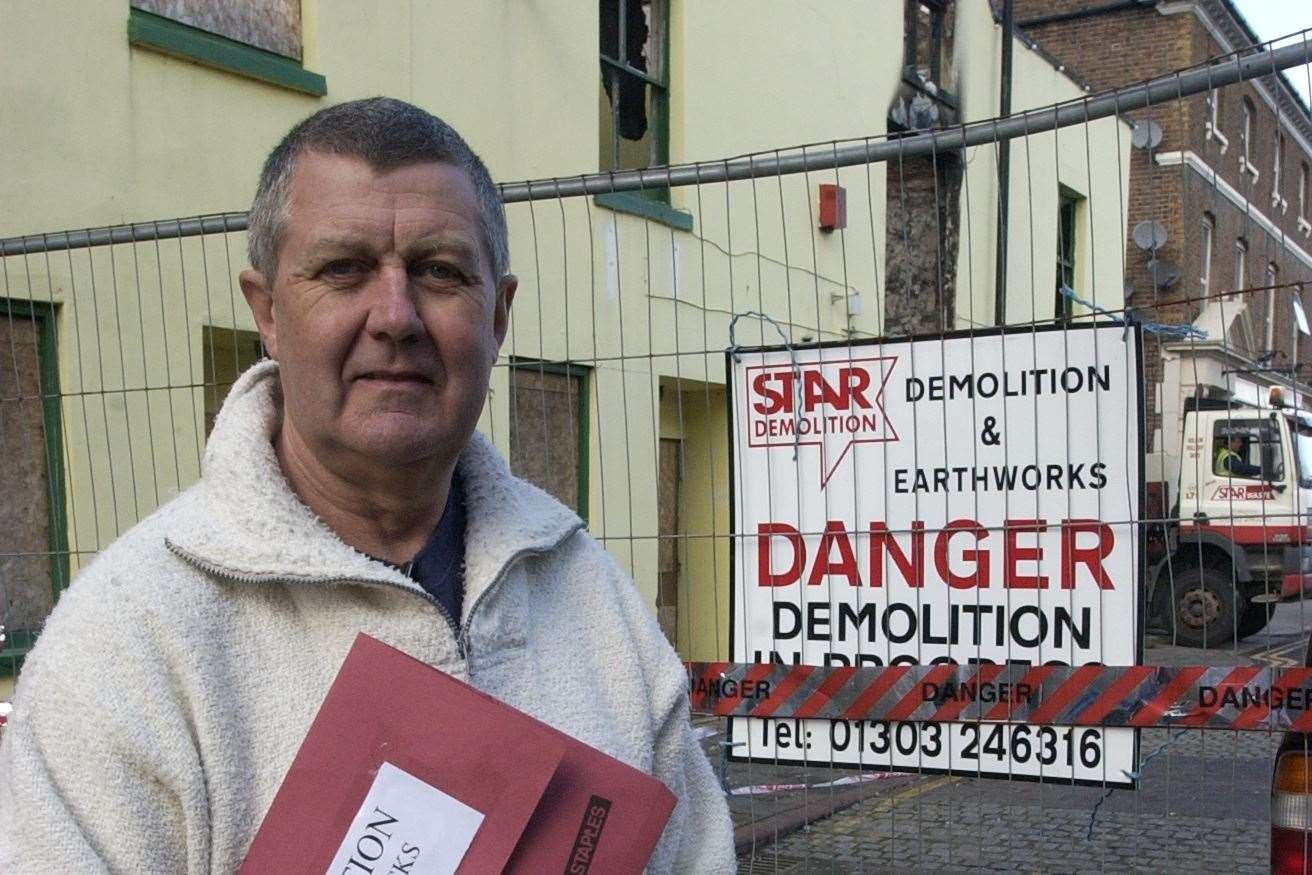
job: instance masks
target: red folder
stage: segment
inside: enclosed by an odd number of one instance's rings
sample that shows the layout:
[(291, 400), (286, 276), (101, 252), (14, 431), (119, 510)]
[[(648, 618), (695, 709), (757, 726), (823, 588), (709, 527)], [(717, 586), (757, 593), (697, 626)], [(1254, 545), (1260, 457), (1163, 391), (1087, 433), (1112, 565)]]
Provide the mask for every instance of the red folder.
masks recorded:
[[(456, 871), (460, 874), (497, 872), (642, 873), (675, 803), (673, 795), (658, 780), (596, 750), (363, 633), (357, 637), (265, 817), (240, 871), (244, 873), (324, 873), (344, 844), (385, 762), (483, 815)], [(362, 847), (379, 858), (368, 867), (386, 873), (401, 845), (383, 850), (382, 841), (370, 838)], [(417, 864), (410, 872), (428, 871)], [(379, 835), (394, 835), (394, 826)]]

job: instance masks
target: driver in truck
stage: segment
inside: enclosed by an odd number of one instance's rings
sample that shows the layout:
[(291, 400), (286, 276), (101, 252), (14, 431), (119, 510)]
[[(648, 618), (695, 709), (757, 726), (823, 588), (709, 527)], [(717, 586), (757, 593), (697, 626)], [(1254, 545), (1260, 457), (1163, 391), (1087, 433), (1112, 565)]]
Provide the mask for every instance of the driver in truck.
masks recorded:
[(1231, 434), (1227, 442), (1221, 446), (1217, 454), (1214, 467), (1217, 474), (1223, 476), (1234, 476), (1256, 478), (1260, 476), (1261, 470), (1259, 466), (1253, 465), (1245, 461), (1242, 453), (1244, 442), (1243, 436), (1238, 434)]

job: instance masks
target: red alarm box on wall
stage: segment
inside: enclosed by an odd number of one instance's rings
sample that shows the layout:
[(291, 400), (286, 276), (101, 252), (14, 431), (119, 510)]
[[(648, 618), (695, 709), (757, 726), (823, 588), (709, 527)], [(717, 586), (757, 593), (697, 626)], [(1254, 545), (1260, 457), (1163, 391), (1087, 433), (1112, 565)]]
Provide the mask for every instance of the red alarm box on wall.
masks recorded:
[(845, 189), (841, 186), (836, 184), (822, 183), (819, 187), (819, 228), (824, 231), (831, 231), (846, 228), (846, 200)]

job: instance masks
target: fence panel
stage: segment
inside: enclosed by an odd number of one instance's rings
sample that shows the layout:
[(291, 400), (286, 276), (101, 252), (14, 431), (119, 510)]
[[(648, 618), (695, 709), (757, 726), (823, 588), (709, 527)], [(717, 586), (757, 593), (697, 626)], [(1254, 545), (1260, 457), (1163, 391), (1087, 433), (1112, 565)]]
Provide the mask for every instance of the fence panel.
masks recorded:
[[(480, 425), (523, 475), (571, 506), (633, 579), (689, 668), (695, 726), (726, 787), (745, 871), (1156, 871), (1198, 868), (1267, 871), (1271, 769), (1285, 729), (1303, 729), (1306, 683), (1312, 424), (1301, 376), (1310, 360), (1302, 291), (1312, 277), (1303, 180), (1295, 212), (1265, 187), (1238, 188), (1217, 170), (1226, 151), (1212, 108), (1242, 97), (1243, 82), (1308, 57), (1308, 44), (1239, 55), (1140, 86), (933, 132), (811, 144), (684, 166), (504, 185), (519, 294)], [(57, 596), (97, 551), (199, 478), (206, 436), (233, 380), (263, 353), (235, 280), (245, 261), (245, 216), (222, 215), (0, 240), (0, 482), (10, 499), (0, 511), (0, 674), (12, 680)], [(106, 618), (132, 635), (133, 617)]]

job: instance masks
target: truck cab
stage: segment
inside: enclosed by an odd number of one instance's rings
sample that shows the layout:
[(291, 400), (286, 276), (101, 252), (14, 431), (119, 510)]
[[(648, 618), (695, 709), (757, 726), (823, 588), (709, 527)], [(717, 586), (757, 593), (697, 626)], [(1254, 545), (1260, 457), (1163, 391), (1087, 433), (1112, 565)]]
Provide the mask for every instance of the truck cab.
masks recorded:
[(1181, 433), (1177, 489), (1159, 483), (1157, 492), (1176, 493), (1168, 523), (1149, 533), (1150, 550), (1156, 540), (1159, 557), (1150, 574), (1150, 614), (1160, 618), (1179, 643), (1196, 646), (1213, 646), (1250, 636), (1266, 626), (1275, 602), (1301, 598), (1312, 586), (1312, 414), (1289, 407), (1279, 387), (1272, 387), (1265, 397), (1239, 399), (1229, 392), (1187, 399), (1180, 410)]

